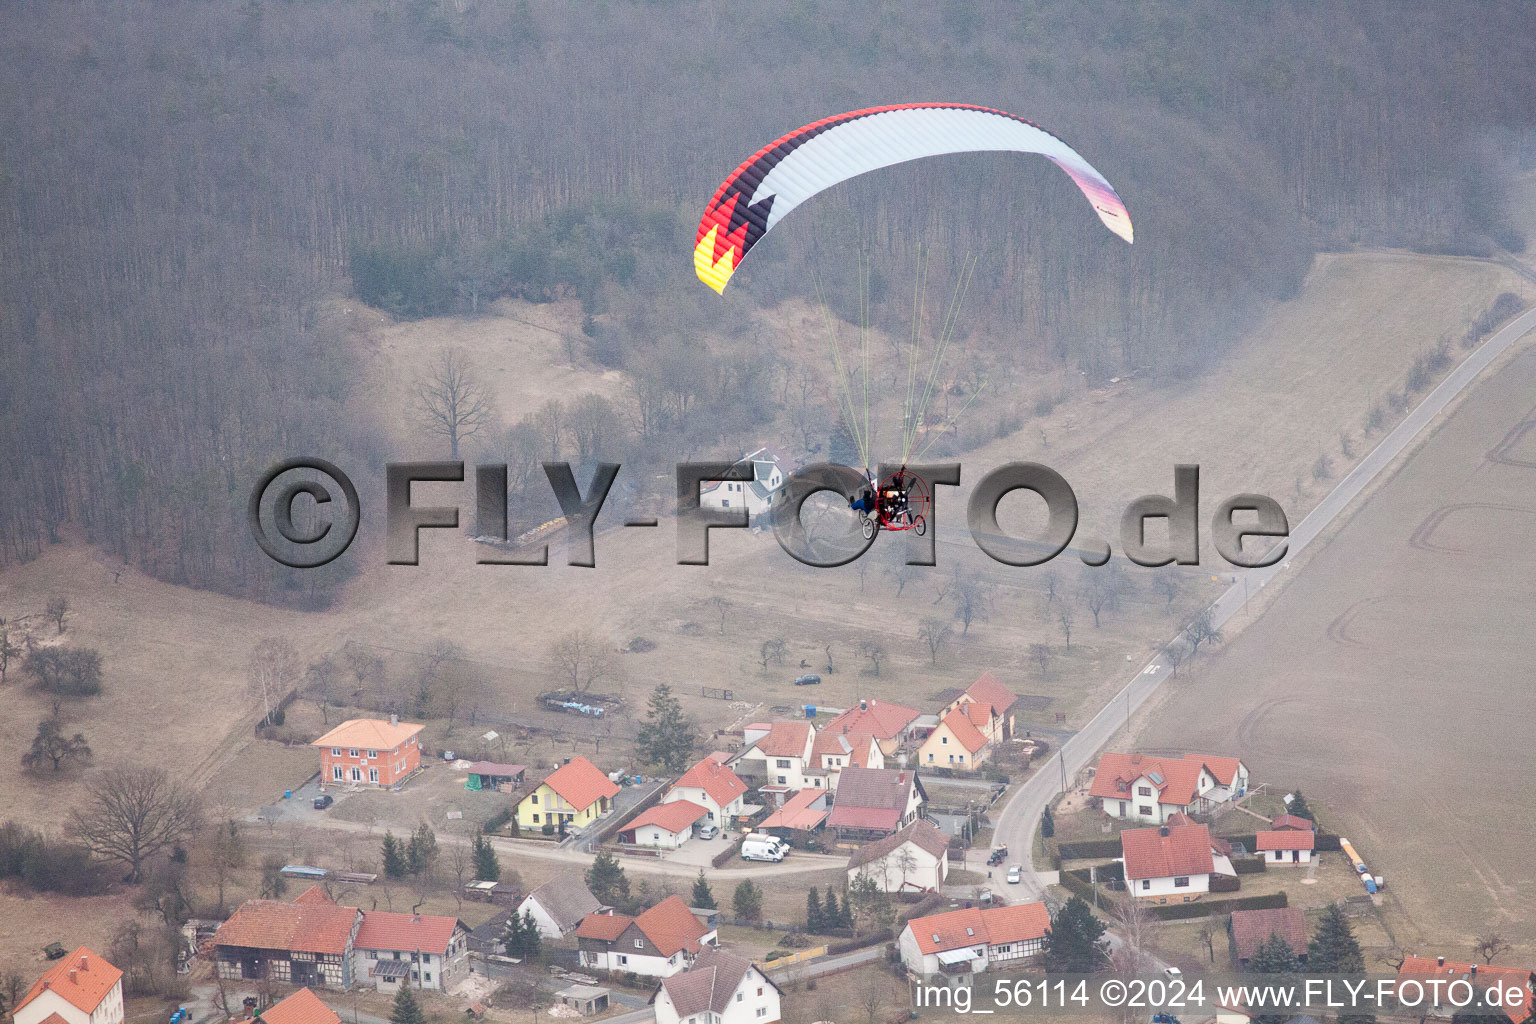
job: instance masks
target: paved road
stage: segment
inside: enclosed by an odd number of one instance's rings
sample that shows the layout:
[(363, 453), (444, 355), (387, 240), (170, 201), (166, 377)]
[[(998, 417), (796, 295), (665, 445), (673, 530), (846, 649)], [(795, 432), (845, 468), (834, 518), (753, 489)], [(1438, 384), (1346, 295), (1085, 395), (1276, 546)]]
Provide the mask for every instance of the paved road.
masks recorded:
[[(1234, 584), (1209, 606), (1213, 623), (1219, 627), (1240, 611), (1249, 598), (1289, 568), (1290, 560), (1303, 550), (1353, 502), (1367, 485), (1383, 472), (1471, 381), (1529, 331), (1536, 328), (1536, 308), (1525, 312), (1482, 344), (1453, 371), (1291, 531), (1286, 559), (1264, 569), (1238, 570)], [(1069, 779), (1084, 768), (1117, 733), (1135, 709), (1144, 703), (1173, 673), (1161, 654), (1145, 665), (1093, 719), (1059, 749), (1055, 763), (1044, 765), (1012, 798), (996, 819), (995, 840), (1021, 852), (1026, 869), (1024, 885), (1035, 899), (1043, 896), (1045, 885), (1032, 864), (1032, 839), (1045, 806), (1061, 792), (1062, 766)]]

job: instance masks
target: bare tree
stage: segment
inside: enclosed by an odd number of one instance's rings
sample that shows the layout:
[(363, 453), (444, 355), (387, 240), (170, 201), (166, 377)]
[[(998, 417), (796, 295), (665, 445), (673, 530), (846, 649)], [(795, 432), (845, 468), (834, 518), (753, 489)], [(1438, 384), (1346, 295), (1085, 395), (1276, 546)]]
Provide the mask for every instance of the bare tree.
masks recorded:
[(1153, 974), (1157, 968), (1157, 961), (1152, 951), (1158, 931), (1158, 922), (1147, 903), (1134, 897), (1120, 901), (1112, 914), (1122, 941), (1115, 953), (1116, 968), (1124, 974), (1131, 975)]
[(1209, 915), (1202, 919), (1202, 924), (1197, 934), (1197, 938), (1201, 945), (1206, 949), (1210, 963), (1215, 964), (1214, 949), (1214, 941), (1219, 928), (1215, 918)]
[(993, 588), (990, 584), (962, 571), (957, 564), (953, 581), (948, 590), (949, 596), (954, 600), (956, 617), (963, 623), (962, 635), (967, 635), (972, 622), (987, 619), (993, 604)]
[(1072, 630), (1075, 616), (1070, 601), (1064, 599), (1059, 602), (1057, 610), (1057, 621), (1063, 635), (1065, 650), (1070, 651)]
[(1178, 598), (1183, 589), (1183, 577), (1170, 567), (1159, 572), (1154, 576), (1153, 585), (1158, 592), (1165, 597), (1165, 610), (1171, 610), (1171, 606), (1174, 600)]
[(247, 662), (247, 677), (250, 691), (263, 702), (264, 722), (270, 723), (277, 708), (299, 680), (301, 671), (299, 658), (291, 643), (279, 637), (266, 637), (255, 646)]
[(719, 631), (723, 636), (726, 631), (726, 622), (728, 613), (733, 606), (731, 602), (722, 596), (717, 595), (710, 598), (708, 603), (718, 615), (719, 621)]
[(1112, 590), (1105, 573), (1091, 572), (1080, 591), (1081, 599), (1092, 615), (1094, 627), (1100, 629), (1102, 613), (1112, 599)]
[(781, 638), (771, 638), (763, 641), (760, 647), (760, 663), (765, 673), (770, 662), (778, 665), (782, 665), (787, 652), (787, 642)]
[(1162, 653), (1164, 659), (1171, 669), (1173, 678), (1177, 679), (1180, 666), (1187, 661), (1193, 652), (1186, 635), (1180, 632), (1164, 649)]
[(56, 774), (61, 771), (65, 762), (88, 763), (92, 757), (91, 748), (82, 733), (77, 732), (71, 736), (64, 733), (56, 717), (41, 722), (30, 750), (21, 756), (22, 767), (31, 771), (47, 767)]
[(232, 818), (225, 818), (213, 827), (200, 848), (206, 856), (207, 871), (216, 888), (218, 914), (222, 917), (225, 911), (226, 892), (236, 873), (245, 863), (246, 843), (240, 832), (237, 822)]
[(23, 649), (11, 641), (9, 630), (0, 625), (0, 686), (5, 685), (9, 661), (23, 654)]
[(494, 415), (492, 402), (467, 356), (460, 349), (450, 349), (441, 353), (433, 362), (425, 379), (416, 386), (416, 399), (419, 413), (431, 431), (447, 439), (452, 460), (459, 460), (461, 443), (481, 430)]
[(49, 599), (46, 606), (46, 616), (55, 623), (57, 633), (61, 635), (64, 631), (65, 620), (70, 607), (67, 599), (60, 594)]
[(862, 1014), (864, 1024), (880, 1024), (889, 1007), (889, 975), (884, 972), (872, 971), (862, 984), (858, 996), (858, 1006)]
[(139, 882), (145, 860), (185, 840), (199, 825), (199, 808), (195, 796), (161, 769), (145, 765), (130, 765), (103, 772), (95, 781), (86, 804), (70, 813), (68, 831), (96, 855), (124, 863), (129, 869), (126, 881)]
[(1048, 568), (1042, 573), (1041, 581), (1046, 591), (1046, 603), (1049, 604), (1055, 601), (1058, 595), (1058, 590), (1061, 584), (1062, 578), (1060, 571), (1055, 568)]
[(589, 630), (579, 629), (566, 633), (551, 646), (551, 656), (574, 691), (585, 692), (598, 682), (613, 678), (616, 667), (611, 646)]
[(938, 652), (950, 638), (952, 634), (952, 629), (947, 623), (934, 617), (925, 617), (920, 621), (917, 632), (918, 637), (924, 642), (929, 651), (931, 664), (936, 665)]
[(1047, 677), (1049, 673), (1049, 667), (1052, 657), (1050, 646), (1042, 642), (1031, 643), (1029, 650), (1031, 658), (1035, 661), (1039, 668), (1042, 677)]
[(1490, 932), (1474, 937), (1474, 950), (1477, 956), (1481, 957), (1485, 963), (1491, 965), (1494, 959), (1511, 948), (1510, 943), (1500, 934), (1496, 932)]
[(1191, 647), (1190, 656), (1194, 656), (1202, 644), (1218, 645), (1223, 641), (1222, 631), (1214, 624), (1211, 610), (1207, 607), (1197, 614), (1185, 631)]
[(566, 427), (566, 418), (563, 406), (557, 399), (550, 399), (535, 413), (533, 423), (539, 435), (548, 448), (550, 461), (559, 459)]
[(858, 647), (858, 652), (868, 659), (871, 665), (871, 674), (877, 677), (881, 675), (881, 666), (886, 657), (886, 650), (883, 643), (877, 639), (870, 638), (861, 641)]

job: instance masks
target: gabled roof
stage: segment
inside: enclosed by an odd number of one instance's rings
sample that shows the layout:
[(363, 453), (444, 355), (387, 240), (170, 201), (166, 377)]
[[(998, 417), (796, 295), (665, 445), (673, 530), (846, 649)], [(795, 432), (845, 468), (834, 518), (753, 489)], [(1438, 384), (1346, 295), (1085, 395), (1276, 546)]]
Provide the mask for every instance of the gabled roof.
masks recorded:
[(829, 727), (818, 732), (813, 748), (813, 758), (819, 762), (824, 757), (844, 757), (848, 759), (846, 766), (867, 767), (871, 749), (876, 743), (875, 738), (868, 733), (851, 731), (835, 730)]
[(340, 1016), (308, 988), (302, 988), (277, 1003), (260, 1012), (260, 1019), (268, 1024), (340, 1024)]
[(526, 770), (526, 766), (485, 761), (476, 761), (469, 766), (468, 773), (494, 777), (516, 777), (522, 775)]
[(946, 852), (949, 844), (948, 840), (938, 828), (926, 820), (920, 819), (892, 834), (873, 842), (864, 844), (851, 853), (847, 867), (851, 870), (884, 857), (909, 842), (937, 858)]
[(962, 909), (910, 920), (907, 927), (911, 929), (921, 954), (932, 954), (983, 943), (991, 945), (1042, 939), (1049, 930), (1051, 916), (1043, 903), (1034, 902), (1003, 907)]
[(991, 672), (985, 672), (965, 690), (965, 694), (973, 699), (990, 705), (999, 715), (1006, 714), (1017, 698), (1013, 692), (997, 680)]
[[(746, 975), (754, 966), (750, 961), (726, 952), (711, 950), (701, 954), (690, 969), (662, 980), (656, 995), (664, 990), (680, 1019), (707, 1012), (722, 1015), (726, 1012), (732, 997)], [(763, 975), (769, 985), (774, 983)]]
[(1199, 762), (1209, 771), (1218, 784), (1230, 787), (1236, 778), (1241, 762), (1238, 758), (1219, 755), (1188, 753), (1184, 755), (1184, 760)]
[[(806, 788), (799, 791), (760, 823), (759, 829), (782, 828), (802, 830), (811, 830), (820, 826), (829, 815), (825, 807), (826, 789)], [(822, 804), (821, 808), (813, 807), (818, 803)]]
[(579, 873), (555, 876), (535, 889), (524, 899), (536, 901), (559, 927), (561, 932), (568, 932), (590, 914), (599, 909), (601, 903), (590, 891)]
[(704, 807), (688, 800), (677, 800), (652, 806), (641, 813), (623, 826), (621, 831), (627, 832), (646, 826), (655, 826), (674, 834), (680, 833), (690, 828), (710, 812)]
[(1312, 831), (1316, 828), (1313, 821), (1304, 817), (1286, 813), (1275, 818), (1271, 823), (1271, 828), (1276, 831), (1292, 829)]
[(1121, 833), (1126, 877), (1136, 879), (1176, 877), (1211, 873), (1214, 869), (1211, 838), (1206, 825), (1193, 825), (1127, 830)]
[(1135, 799), (1134, 785), (1137, 779), (1147, 777), (1151, 782), (1159, 803), (1185, 807), (1195, 799), (1203, 763), (1199, 760), (1161, 758), (1144, 755), (1107, 752), (1101, 756), (1090, 794), (1105, 799)]
[(601, 798), (611, 798), (619, 792), (621, 788), (583, 756), (574, 756), (544, 779), (542, 784), (547, 786), (578, 811), (585, 809)]
[(673, 784), (673, 789), (680, 787), (692, 787), (702, 789), (717, 805), (724, 807), (746, 792), (748, 787), (732, 770), (716, 759), (716, 755), (712, 754), (700, 760)]
[(1256, 834), (1256, 851), (1312, 851), (1315, 847), (1315, 833), (1309, 830), (1279, 830), (1277, 831), (1261, 831)]
[(582, 920), (576, 931), (577, 937), (610, 943), (616, 940), (633, 924), (635, 919), (629, 915), (616, 914), (589, 913)]
[(419, 951), (442, 955), (446, 953), (457, 928), (468, 928), (455, 917), (435, 916), (404, 913), (366, 911), (353, 945), (361, 949), (400, 951)]
[(920, 715), (917, 710), (899, 705), (875, 700), (864, 700), (840, 713), (827, 727), (839, 731), (866, 732), (878, 739), (888, 740), (895, 737)]
[(324, 905), (336, 905), (334, 900), (327, 894), (323, 886), (319, 884), (314, 884), (295, 897), (291, 902), (297, 905), (319, 904)]
[[(952, 711), (942, 719), (942, 723), (955, 738), (957, 743), (972, 755), (986, 745), (987, 739), (976, 726), (968, 712), (969, 708), (978, 707), (974, 702)], [(989, 704), (984, 710), (990, 710)]]
[(1250, 960), (1271, 934), (1279, 934), (1297, 955), (1304, 955), (1308, 948), (1308, 933), (1304, 911), (1299, 906), (1271, 909), (1234, 911), (1231, 915), (1231, 930), (1236, 957)]
[(93, 1013), (122, 977), (122, 971), (85, 946), (81, 946), (49, 968), (33, 985), (12, 1012), (18, 1012), (46, 990), (51, 991), (79, 1010), (87, 1014)]
[(908, 769), (875, 769), (850, 767), (842, 771), (835, 800), (828, 822), (832, 827), (884, 830), (895, 830), (908, 806), (912, 790), (916, 784), (914, 772)]
[(768, 733), (757, 741), (756, 748), (765, 755), (775, 757), (803, 757), (814, 729), (809, 721), (796, 721), (776, 720), (769, 724)]
[(1528, 991), (1534, 977), (1531, 969), (1483, 965), (1449, 961), (1444, 958), (1407, 956), (1399, 969), (1398, 976), (1425, 978), (1450, 976), (1465, 979), (1475, 984), (1480, 984), (1479, 979), (1496, 978), (1504, 982), (1506, 992), (1511, 988), (1517, 989), (1521, 997), (1515, 1004), (1504, 1008), (1511, 1021), (1519, 1024), (1529, 1019), (1532, 999)]
[(250, 900), (241, 905), (234, 914), (219, 927), (214, 938), (214, 945), (341, 955), (348, 952), (353, 929), (361, 912), (356, 908), (317, 902), (299, 904), (268, 900)]
[(338, 747), (392, 750), (422, 730), (423, 726), (418, 724), (402, 723), (393, 724), (389, 721), (373, 719), (351, 719), (341, 723), (311, 743), (314, 747)]
[(679, 896), (673, 894), (635, 917), (619, 914), (589, 914), (582, 921), (576, 932), (577, 937), (607, 943), (617, 941), (631, 925), (636, 926), (664, 958), (683, 950), (693, 953), (703, 948), (701, 940), (709, 931)]

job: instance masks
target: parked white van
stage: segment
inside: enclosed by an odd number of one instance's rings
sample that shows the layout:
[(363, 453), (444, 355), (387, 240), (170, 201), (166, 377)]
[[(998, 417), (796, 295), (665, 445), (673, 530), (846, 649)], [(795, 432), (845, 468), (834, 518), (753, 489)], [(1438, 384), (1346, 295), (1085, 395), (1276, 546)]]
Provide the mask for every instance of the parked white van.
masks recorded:
[(742, 839), (741, 856), (745, 860), (781, 862), (790, 850), (789, 844), (782, 839), (763, 833), (749, 833)]

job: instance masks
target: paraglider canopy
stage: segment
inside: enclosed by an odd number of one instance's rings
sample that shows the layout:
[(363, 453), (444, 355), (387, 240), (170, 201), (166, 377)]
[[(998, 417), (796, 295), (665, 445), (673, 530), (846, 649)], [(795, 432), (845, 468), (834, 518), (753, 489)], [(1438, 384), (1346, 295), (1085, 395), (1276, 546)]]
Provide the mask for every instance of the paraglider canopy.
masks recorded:
[(705, 209), (696, 235), (695, 266), (698, 278), (720, 294), (751, 248), (789, 212), (814, 195), (842, 181), (873, 170), (929, 156), (978, 151), (1009, 151), (1042, 154), (1063, 169), (1083, 192), (1106, 227), (1129, 244), (1134, 237), (1127, 209), (1107, 180), (1077, 152), (1050, 133), (1017, 116), (995, 109), (951, 103), (921, 103), (868, 108), (828, 117), (788, 133), (752, 155), (721, 184)]

